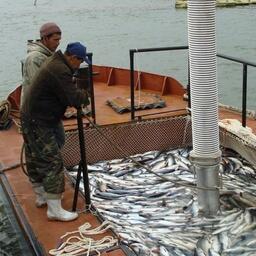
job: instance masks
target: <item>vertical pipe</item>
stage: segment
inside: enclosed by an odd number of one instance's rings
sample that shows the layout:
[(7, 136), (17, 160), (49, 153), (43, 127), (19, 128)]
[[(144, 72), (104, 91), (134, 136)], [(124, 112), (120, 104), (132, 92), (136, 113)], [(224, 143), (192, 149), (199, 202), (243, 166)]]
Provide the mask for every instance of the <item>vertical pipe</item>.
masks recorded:
[(131, 120), (134, 120), (135, 116), (134, 101), (134, 87), (135, 89), (134, 82), (134, 51), (132, 50), (130, 50), (130, 91), (131, 107)]
[(242, 126), (245, 127), (246, 127), (246, 116), (247, 100), (247, 64), (244, 63), (243, 66), (243, 89), (242, 106)]
[(206, 215), (211, 215), (217, 213), (219, 206), (219, 193), (218, 189), (219, 183), (219, 177), (218, 173), (221, 153), (219, 147), (218, 107), (217, 72), (216, 39), (215, 8), (216, 0), (188, 0), (188, 39), (189, 45), (190, 79), (191, 106), (192, 120), (192, 132), (193, 150), (190, 155), (191, 159), (196, 171), (197, 177), (197, 186), (205, 189), (198, 189), (198, 199), (200, 210)]
[(89, 64), (89, 81), (91, 96), (91, 110), (92, 116), (94, 123), (96, 123), (96, 119), (95, 104), (94, 91), (93, 78), (92, 61), (92, 53), (88, 54), (88, 57), (91, 62), (91, 64)]

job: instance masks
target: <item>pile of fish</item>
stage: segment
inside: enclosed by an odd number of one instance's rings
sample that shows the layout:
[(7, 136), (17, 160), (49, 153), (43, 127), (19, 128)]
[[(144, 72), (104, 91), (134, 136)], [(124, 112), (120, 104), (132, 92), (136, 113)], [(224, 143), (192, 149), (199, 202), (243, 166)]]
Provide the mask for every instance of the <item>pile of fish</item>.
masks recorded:
[[(111, 221), (113, 229), (118, 235), (122, 241), (132, 248), (136, 255), (147, 256), (163, 255), (181, 256), (196, 255), (200, 256), (207, 255), (213, 256), (222, 255), (256, 255), (256, 172), (247, 162), (233, 152), (224, 150), (220, 169), (222, 184), (220, 200), (221, 206), (218, 215), (211, 217), (203, 217), (198, 206), (196, 191), (192, 186), (196, 185), (196, 180), (191, 163), (188, 159), (190, 148), (181, 148), (163, 152), (157, 151), (148, 152), (123, 159), (117, 159), (109, 161), (103, 161), (88, 166), (92, 203), (99, 213), (107, 220)], [(78, 165), (69, 173), (75, 180), (77, 173)], [(81, 180), (80, 189), (83, 192), (83, 184)], [(159, 177), (164, 176), (168, 181)]]

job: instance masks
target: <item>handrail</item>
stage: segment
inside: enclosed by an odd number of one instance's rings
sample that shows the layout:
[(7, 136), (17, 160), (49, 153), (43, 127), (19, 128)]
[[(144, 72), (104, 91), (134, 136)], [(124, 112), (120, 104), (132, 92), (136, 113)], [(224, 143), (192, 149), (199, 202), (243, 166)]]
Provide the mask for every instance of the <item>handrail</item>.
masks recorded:
[[(176, 46), (174, 47), (168, 47), (148, 48), (134, 49), (130, 49), (130, 87), (131, 109), (131, 120), (135, 120), (134, 92), (135, 87), (134, 84), (134, 55), (135, 53), (144, 52), (163, 51), (180, 50), (188, 49), (188, 46)], [(247, 74), (248, 72), (247, 67), (249, 66), (256, 67), (256, 63), (251, 62), (241, 59), (226, 55), (217, 53), (216, 56), (231, 61), (239, 63), (243, 65), (243, 69), (242, 98), (242, 126), (246, 128), (246, 123), (247, 115), (246, 117), (247, 109)], [(188, 98), (188, 107), (190, 108), (191, 104), (190, 91), (190, 75), (189, 60), (188, 62), (188, 82), (187, 86)]]
[(241, 59), (226, 55), (217, 53), (217, 57), (218, 57), (229, 60), (235, 62), (243, 64), (247, 64), (247, 65), (256, 67), (256, 63), (246, 61), (246, 60)]
[(217, 53), (217, 57), (219, 57), (225, 59), (242, 64), (243, 66), (243, 71), (242, 94), (242, 126), (245, 127), (246, 127), (246, 123), (247, 115), (246, 117), (247, 109), (247, 71), (247, 66), (249, 66), (256, 67), (256, 63), (250, 62), (247, 61), (242, 59), (236, 58), (229, 56)]
[(94, 123), (96, 123), (96, 119), (95, 102), (94, 92), (93, 77), (93, 67), (92, 69), (93, 63), (92, 64), (93, 60), (92, 59), (93, 53), (89, 52), (88, 54), (87, 52), (87, 55), (91, 63), (90, 65), (89, 63), (89, 84), (91, 96), (91, 115), (94, 121)]
[(172, 47), (166, 47), (150, 48), (132, 49), (130, 49), (130, 89), (131, 108), (131, 120), (134, 120), (135, 118), (135, 112), (134, 99), (135, 101), (134, 92), (135, 88), (134, 81), (134, 55), (135, 53), (144, 52), (163, 51), (177, 50), (181, 50), (188, 49), (188, 46), (176, 46)]

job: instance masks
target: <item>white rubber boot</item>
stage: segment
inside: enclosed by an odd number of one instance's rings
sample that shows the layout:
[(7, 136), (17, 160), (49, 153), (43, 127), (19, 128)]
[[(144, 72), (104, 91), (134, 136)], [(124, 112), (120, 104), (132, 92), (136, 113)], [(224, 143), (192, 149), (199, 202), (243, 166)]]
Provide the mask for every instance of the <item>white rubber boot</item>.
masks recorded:
[(35, 203), (36, 207), (41, 208), (46, 206), (47, 204), (46, 198), (46, 194), (44, 188), (41, 183), (33, 183), (32, 186), (34, 191), (36, 195), (36, 199)]
[(75, 212), (70, 212), (63, 209), (61, 205), (61, 194), (56, 195), (51, 194), (47, 194), (47, 206), (48, 204), (47, 216), (49, 220), (67, 221), (71, 221), (76, 219), (77, 217), (78, 219), (78, 214)]

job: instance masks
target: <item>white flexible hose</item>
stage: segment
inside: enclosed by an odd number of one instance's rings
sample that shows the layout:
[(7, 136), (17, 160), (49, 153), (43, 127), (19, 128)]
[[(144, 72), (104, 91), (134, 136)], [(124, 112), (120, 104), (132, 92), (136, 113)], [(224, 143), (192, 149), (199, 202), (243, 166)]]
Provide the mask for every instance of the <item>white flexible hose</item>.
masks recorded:
[(217, 72), (216, 45), (215, 16), (215, 0), (188, 0), (188, 30), (189, 48), (190, 70), (191, 94), (192, 127), (193, 137), (193, 148), (194, 154), (201, 157), (205, 157), (218, 154), (219, 150), (218, 108)]

